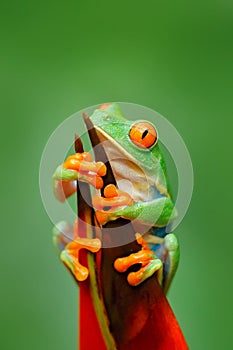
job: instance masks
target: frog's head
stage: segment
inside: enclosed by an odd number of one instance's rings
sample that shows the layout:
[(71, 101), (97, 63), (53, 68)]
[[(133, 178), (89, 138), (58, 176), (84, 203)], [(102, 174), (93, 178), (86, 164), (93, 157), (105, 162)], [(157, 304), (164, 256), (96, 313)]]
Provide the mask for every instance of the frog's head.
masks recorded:
[(105, 104), (101, 106), (94, 112), (90, 118), (94, 125), (100, 140), (101, 140), (113, 170), (117, 182), (120, 189), (130, 192), (134, 199), (143, 201), (152, 199), (158, 194), (163, 194), (167, 195), (166, 172), (164, 160), (159, 148), (158, 141), (158, 134), (154, 125), (146, 121), (136, 121), (127, 120), (123, 115), (119, 105), (113, 103), (111, 104)]

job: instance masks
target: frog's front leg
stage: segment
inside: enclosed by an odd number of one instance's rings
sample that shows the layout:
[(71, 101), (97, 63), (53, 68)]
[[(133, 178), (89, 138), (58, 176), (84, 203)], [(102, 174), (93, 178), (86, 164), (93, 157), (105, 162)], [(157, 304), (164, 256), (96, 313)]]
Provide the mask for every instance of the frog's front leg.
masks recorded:
[(73, 228), (65, 222), (61, 222), (56, 225), (53, 230), (53, 241), (56, 248), (58, 250), (59, 256), (64, 265), (68, 268), (78, 282), (86, 280), (89, 274), (88, 269), (84, 266), (80, 264), (79, 259), (79, 253), (81, 249), (85, 249), (93, 253), (95, 253), (99, 251), (101, 247), (101, 243), (99, 239), (94, 239), (82, 238), (78, 237), (78, 222), (77, 219)]
[[(172, 200), (168, 197), (161, 197), (150, 201), (144, 202), (134, 202), (128, 194), (119, 190), (115, 190), (115, 194), (112, 190), (112, 195), (107, 196), (104, 192), (106, 198), (98, 196), (94, 197), (93, 201), (93, 205), (97, 210), (97, 217), (100, 224), (104, 224), (109, 221), (115, 220), (120, 217), (131, 220), (138, 220), (143, 223), (153, 226), (162, 227), (166, 226), (168, 222), (176, 217), (176, 211), (173, 204)], [(131, 199), (131, 200), (126, 201), (125, 198), (127, 197)]]
[[(106, 166), (101, 162), (93, 162), (90, 154), (86, 152), (81, 153), (77, 153), (68, 157), (64, 163), (57, 168), (53, 176), (53, 187), (54, 193), (57, 199), (62, 202), (76, 191), (76, 186), (77, 180), (88, 183), (98, 189), (103, 187), (103, 181), (101, 177), (106, 174)], [(74, 276), (77, 281), (84, 281), (88, 276), (88, 269), (79, 263), (79, 253), (81, 249), (85, 249), (93, 253), (95, 253), (99, 251), (101, 247), (101, 243), (99, 239), (80, 238), (78, 234), (78, 221), (76, 220), (74, 228), (70, 227), (66, 222), (59, 222), (53, 230), (53, 238), (54, 244), (58, 251), (61, 260)]]
[(101, 162), (96, 162), (92, 161), (91, 155), (87, 152), (77, 153), (68, 157), (64, 163), (57, 168), (53, 176), (53, 187), (54, 193), (57, 199), (62, 202), (71, 195), (76, 192), (76, 180), (82, 181), (87, 183), (98, 189), (103, 188), (103, 183), (102, 176), (106, 175), (106, 166)]

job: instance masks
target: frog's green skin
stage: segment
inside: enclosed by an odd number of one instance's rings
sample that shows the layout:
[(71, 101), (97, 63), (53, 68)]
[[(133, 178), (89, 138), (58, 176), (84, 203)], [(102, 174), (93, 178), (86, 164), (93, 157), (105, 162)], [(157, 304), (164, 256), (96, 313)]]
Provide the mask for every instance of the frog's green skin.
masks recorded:
[[(143, 225), (143, 233), (145, 233), (145, 227), (149, 226), (147, 233), (144, 237), (149, 245), (150, 249), (155, 253), (156, 259), (161, 259), (163, 266), (163, 277), (161, 283), (164, 290), (166, 292), (178, 265), (179, 259), (179, 248), (177, 239), (174, 234), (165, 235), (162, 240), (157, 237), (158, 230), (167, 226), (170, 220), (174, 218), (176, 214), (167, 183), (166, 165), (158, 143), (148, 149), (144, 149), (139, 147), (132, 142), (129, 136), (130, 130), (135, 121), (126, 120), (117, 104), (110, 104), (105, 110), (97, 109), (90, 118), (104, 147), (111, 164), (118, 186), (122, 191), (129, 192), (135, 202), (129, 206), (119, 207), (109, 216), (108, 220), (113, 220), (120, 216), (132, 220), (137, 219), (136, 222)], [(56, 181), (64, 179), (72, 181), (78, 177), (77, 173), (70, 170), (63, 169), (62, 176), (60, 171), (55, 172), (54, 176), (56, 188)], [(146, 277), (151, 276), (151, 271), (146, 271)]]

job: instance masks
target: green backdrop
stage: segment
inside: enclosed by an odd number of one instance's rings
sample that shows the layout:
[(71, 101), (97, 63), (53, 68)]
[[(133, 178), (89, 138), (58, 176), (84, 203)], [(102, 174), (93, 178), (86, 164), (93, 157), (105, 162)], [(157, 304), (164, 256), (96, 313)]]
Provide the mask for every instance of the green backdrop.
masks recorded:
[(232, 263), (231, 190), (230, 180), (232, 176), (231, 155), (232, 123), (233, 4), (230, 0), (204, 1), (145, 1), (91, 2), (70, 1), (64, 2), (51, 1), (31, 2), (23, 0), (1, 3), (1, 83), (1, 218), (1, 327), (0, 348), (6, 350), (18, 349), (69, 350), (76, 349), (77, 309), (77, 288), (69, 275), (59, 262), (54, 252), (51, 240), (52, 224), (49, 220), (41, 202), (38, 181), (39, 162), (45, 144), (51, 133), (66, 117), (85, 107), (107, 101), (122, 101), (142, 104), (158, 111), (170, 120), (184, 138), (192, 158), (195, 177), (195, 187), (192, 202), (187, 215), (178, 229), (181, 247), (181, 263), (169, 295), (169, 300), (179, 321), (191, 349), (230, 349), (233, 344), (232, 331), (233, 317), (232, 302)]

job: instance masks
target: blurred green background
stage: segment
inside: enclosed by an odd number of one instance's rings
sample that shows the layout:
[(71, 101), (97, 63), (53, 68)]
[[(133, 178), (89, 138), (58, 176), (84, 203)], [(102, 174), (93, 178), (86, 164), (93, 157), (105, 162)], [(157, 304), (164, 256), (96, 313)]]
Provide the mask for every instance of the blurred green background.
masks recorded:
[(228, 349), (233, 346), (232, 327), (233, 322), (232, 295), (232, 263), (231, 190), (230, 181), (232, 177), (231, 155), (232, 123), (233, 4), (230, 0), (160, 2), (156, 1), (145, 1), (141, 3), (119, 1), (115, 2), (103, 1), (31, 2), (23, 0), (11, 2), (1, 2), (1, 64), (0, 68), (1, 84), (1, 212), (2, 216), (1, 251), (1, 329), (0, 348), (5, 350), (20, 349), (42, 349), (71, 350), (76, 348), (77, 313), (77, 288), (72, 279), (59, 262), (54, 252), (51, 240), (52, 224), (49, 220), (41, 202), (38, 180), (39, 162), (45, 143), (55, 128), (68, 116), (85, 107), (107, 101), (122, 101), (142, 104), (158, 111), (172, 122), (183, 137), (192, 157), (195, 177), (195, 187), (192, 202), (187, 215), (177, 231), (181, 246), (181, 263), (169, 295), (170, 301), (191, 349)]

